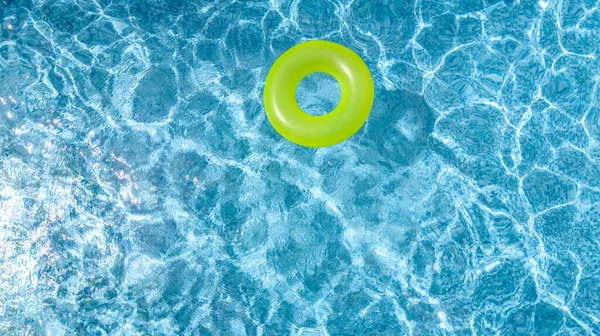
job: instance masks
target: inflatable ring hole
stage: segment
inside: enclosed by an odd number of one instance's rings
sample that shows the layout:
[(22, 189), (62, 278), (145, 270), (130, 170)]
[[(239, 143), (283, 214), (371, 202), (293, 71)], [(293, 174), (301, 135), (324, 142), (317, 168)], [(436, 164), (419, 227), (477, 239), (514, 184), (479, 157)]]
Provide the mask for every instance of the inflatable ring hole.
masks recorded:
[(318, 116), (326, 115), (335, 109), (338, 105), (341, 99), (341, 90), (339, 82), (332, 76), (326, 73), (318, 72), (310, 74), (303, 78), (296, 89), (296, 101), (301, 109), (309, 115)]

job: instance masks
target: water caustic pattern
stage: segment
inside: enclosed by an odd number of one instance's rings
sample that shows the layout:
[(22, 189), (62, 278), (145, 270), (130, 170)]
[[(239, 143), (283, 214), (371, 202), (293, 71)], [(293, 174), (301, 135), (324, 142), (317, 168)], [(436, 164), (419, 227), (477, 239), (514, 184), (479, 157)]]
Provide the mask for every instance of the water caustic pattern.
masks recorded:
[[(597, 93), (600, 67), (600, 6), (592, 0), (529, 1), (459, 0), (454, 1), (312, 0), (278, 1), (0, 0), (0, 335), (581, 335), (600, 334), (600, 104)], [(365, 60), (375, 80), (375, 103), (368, 122), (357, 134), (340, 145), (316, 150), (294, 145), (277, 134), (266, 119), (261, 96), (268, 69), (286, 49), (308, 39), (324, 39), (347, 45)], [(331, 81), (309, 80), (297, 90), (301, 106), (334, 108), (340, 90)]]

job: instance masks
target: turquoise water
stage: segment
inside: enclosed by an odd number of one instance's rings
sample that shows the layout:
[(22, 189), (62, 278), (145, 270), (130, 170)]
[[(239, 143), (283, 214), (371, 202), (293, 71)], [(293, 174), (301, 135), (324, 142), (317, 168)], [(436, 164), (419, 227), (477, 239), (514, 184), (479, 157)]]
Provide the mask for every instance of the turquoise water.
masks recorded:
[[(591, 0), (489, 1), (278, 0), (250, 1), (84, 0), (80, 1), (0, 0), (0, 335), (600, 335), (600, 104), (597, 94), (600, 66), (600, 5)], [(337, 146), (315, 150), (295, 146), (278, 135), (266, 120), (261, 97), (266, 75), (274, 60), (289, 47), (308, 39), (325, 39), (346, 45), (364, 58), (376, 82), (376, 99), (370, 119), (357, 135)], [(298, 88), (298, 101), (313, 115), (331, 110), (339, 99), (339, 87), (330, 77), (311, 76)]]

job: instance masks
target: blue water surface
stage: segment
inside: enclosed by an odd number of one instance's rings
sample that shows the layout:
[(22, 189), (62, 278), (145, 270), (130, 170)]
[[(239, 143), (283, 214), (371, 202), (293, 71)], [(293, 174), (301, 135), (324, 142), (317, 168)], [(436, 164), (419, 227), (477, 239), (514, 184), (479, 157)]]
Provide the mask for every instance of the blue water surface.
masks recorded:
[[(262, 0), (194, 0), (0, 0), (0, 335), (600, 335), (600, 104), (598, 93), (600, 66), (600, 6), (596, 0)], [(338, 42), (361, 54), (373, 74), (377, 96), (368, 122), (358, 134), (338, 146), (309, 150), (286, 141), (271, 128), (262, 105), (262, 92), (269, 67), (287, 49), (310, 38)], [(297, 92), (299, 103), (312, 114), (323, 114), (336, 106), (340, 90), (332, 78), (313, 76), (304, 81)]]

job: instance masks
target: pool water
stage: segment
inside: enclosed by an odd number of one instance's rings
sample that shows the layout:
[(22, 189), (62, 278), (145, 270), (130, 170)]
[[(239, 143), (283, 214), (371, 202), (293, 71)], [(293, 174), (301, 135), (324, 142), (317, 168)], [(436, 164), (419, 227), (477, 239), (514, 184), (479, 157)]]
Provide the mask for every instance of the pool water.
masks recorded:
[[(413, 1), (361, 0), (180, 1), (174, 0), (0, 0), (0, 335), (600, 335), (600, 105), (598, 89), (600, 65), (600, 6), (595, 0), (417, 0)], [(269, 124), (262, 105), (262, 90), (270, 65), (287, 49), (310, 38), (338, 42), (358, 52), (370, 68), (376, 85), (375, 103), (367, 124), (351, 139), (333, 147), (314, 149), (299, 147), (280, 137)], [(324, 114), (334, 108), (340, 96), (338, 84), (322, 74), (305, 79), (297, 91), (298, 102), (311, 114)]]

